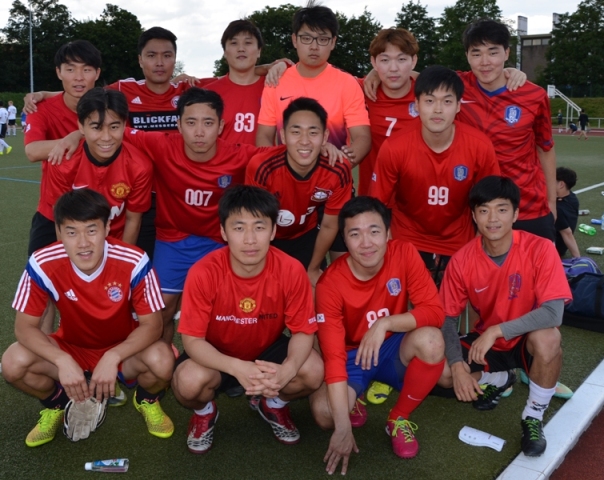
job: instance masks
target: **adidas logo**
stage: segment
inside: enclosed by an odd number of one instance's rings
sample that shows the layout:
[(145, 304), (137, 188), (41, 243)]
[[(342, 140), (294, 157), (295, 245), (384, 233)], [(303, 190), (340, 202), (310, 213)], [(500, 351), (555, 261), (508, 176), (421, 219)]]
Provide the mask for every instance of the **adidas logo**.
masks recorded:
[(132, 100), (131, 103), (134, 104), (142, 104), (142, 102), (139, 96), (138, 96)]
[(78, 301), (78, 299), (76, 295), (71, 288), (69, 291), (65, 292), (66, 297), (70, 300), (74, 301)]

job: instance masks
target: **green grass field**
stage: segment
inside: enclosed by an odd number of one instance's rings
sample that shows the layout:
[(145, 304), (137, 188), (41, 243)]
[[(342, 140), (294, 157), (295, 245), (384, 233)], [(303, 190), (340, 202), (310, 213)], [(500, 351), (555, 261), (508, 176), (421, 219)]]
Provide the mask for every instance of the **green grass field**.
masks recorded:
[[(87, 440), (72, 444), (61, 434), (50, 444), (34, 449), (25, 446), (24, 439), (37, 420), (41, 406), (39, 402), (18, 392), (0, 379), (0, 479), (71, 479), (96, 477), (94, 473), (84, 472), (84, 463), (91, 460), (119, 457), (130, 458), (130, 478), (279, 479), (325, 478), (323, 459), (331, 433), (321, 431), (311, 419), (307, 401), (292, 402), (292, 413), (303, 438), (298, 446), (282, 446), (273, 437), (269, 426), (254, 412), (250, 410), (244, 398), (232, 399), (222, 396), (218, 400), (220, 415), (217, 425), (213, 450), (202, 457), (191, 455), (186, 448), (186, 431), (190, 413), (178, 404), (169, 392), (162, 403), (176, 426), (174, 437), (166, 440), (154, 438), (147, 433), (143, 420), (130, 403), (120, 408), (110, 409), (105, 424)], [(494, 479), (520, 451), (520, 416), (529, 388), (517, 383), (514, 393), (492, 412), (478, 412), (469, 405), (430, 396), (413, 414), (412, 420), (418, 424), (419, 455), (415, 459), (404, 461), (394, 455), (384, 431), (384, 423), (395, 396), (380, 407), (368, 405), (369, 422), (355, 433), (360, 452), (352, 457), (348, 476), (354, 479), (381, 478), (436, 479)], [(26, 260), (29, 226), (38, 198), (40, 167), (28, 163), (24, 155), (20, 131), (17, 137), (6, 138), (15, 148), (11, 154), (0, 158), (0, 353), (14, 341), (12, 299)], [(575, 390), (604, 356), (604, 335), (562, 326), (565, 358), (561, 381)], [(591, 137), (588, 142), (577, 142), (576, 137), (556, 136), (558, 163), (575, 169), (579, 176), (578, 189), (604, 181), (604, 137)], [(458, 432), (465, 424), (489, 432), (508, 440), (502, 452), (468, 446), (457, 439)], [(599, 218), (604, 212), (603, 186), (579, 195), (582, 208), (590, 208), (592, 215), (581, 219)], [(576, 233), (582, 253), (587, 246), (604, 246), (604, 232), (598, 228), (597, 236), (591, 237)], [(549, 418), (563, 405), (563, 401), (554, 398), (547, 414)], [(595, 260), (604, 268), (604, 257), (594, 256)]]

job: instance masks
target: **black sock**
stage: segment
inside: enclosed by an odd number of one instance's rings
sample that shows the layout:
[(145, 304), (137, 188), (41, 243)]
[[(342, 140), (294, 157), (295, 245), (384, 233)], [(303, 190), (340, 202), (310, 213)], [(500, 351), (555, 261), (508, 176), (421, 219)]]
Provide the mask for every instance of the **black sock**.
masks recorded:
[(53, 409), (57, 408), (64, 409), (69, 401), (69, 398), (66, 394), (64, 388), (60, 384), (56, 383), (55, 388), (53, 392), (50, 396), (46, 398), (41, 400), (42, 405), (46, 408)]
[(145, 400), (150, 403), (160, 400), (163, 396), (166, 390), (162, 390), (158, 393), (151, 393), (144, 389), (139, 384), (136, 389), (135, 396), (138, 404)]

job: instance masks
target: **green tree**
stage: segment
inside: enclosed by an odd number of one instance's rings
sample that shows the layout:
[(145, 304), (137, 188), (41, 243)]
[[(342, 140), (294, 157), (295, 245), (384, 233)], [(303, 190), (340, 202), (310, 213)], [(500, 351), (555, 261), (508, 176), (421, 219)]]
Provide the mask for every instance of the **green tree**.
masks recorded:
[(594, 87), (600, 92), (604, 81), (604, 35), (604, 0), (585, 0), (579, 4), (577, 9), (574, 13), (561, 15), (558, 24), (554, 27), (547, 56), (548, 62), (542, 78), (547, 83), (561, 86), (566, 85), (579, 86), (581, 91), (585, 91), (586, 95), (590, 95), (589, 91)]
[(402, 5), (401, 10), (395, 18), (396, 26), (406, 29), (413, 33), (418, 42), (420, 50), (419, 49), (418, 60), (415, 70), (420, 72), (426, 67), (436, 63), (438, 48), (438, 36), (435, 35), (436, 29), (436, 20), (428, 15), (427, 8), (418, 1), (411, 0), (407, 3)]

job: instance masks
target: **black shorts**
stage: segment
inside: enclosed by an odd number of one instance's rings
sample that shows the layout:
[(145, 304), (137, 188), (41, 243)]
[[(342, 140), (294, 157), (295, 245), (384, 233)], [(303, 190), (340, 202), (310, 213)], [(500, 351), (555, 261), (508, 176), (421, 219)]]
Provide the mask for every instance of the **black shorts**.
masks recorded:
[[(307, 270), (311, 260), (319, 230), (317, 227), (300, 236), (292, 239), (273, 239), (272, 245), (292, 257), (300, 261), (306, 270)], [(347, 252), (342, 235), (338, 232), (330, 250), (337, 252)], [(327, 264), (324, 260), (322, 267), (323, 269), (327, 267)]]
[(526, 231), (554, 242), (556, 237), (555, 221), (554, 218), (553, 213), (550, 212), (545, 216), (533, 219), (525, 220), (517, 220), (513, 225), (513, 229)]
[(143, 213), (141, 221), (141, 225), (136, 245), (147, 253), (151, 261), (153, 260), (155, 246), (156, 234), (155, 220), (156, 216), (156, 196), (155, 192), (152, 192), (151, 201), (151, 206), (149, 210)]
[[(528, 374), (533, 358), (526, 347), (527, 335), (524, 335), (516, 345), (511, 350), (503, 351), (490, 349), (485, 356), (486, 361), (486, 365), (482, 365), (474, 363), (470, 364), (470, 368), (472, 372), (482, 371), (493, 372), (505, 371), (516, 368), (523, 368)], [(468, 351), (473, 342), (480, 336), (478, 332), (474, 331), (460, 338), (464, 360), (467, 361)]]
[(436, 254), (428, 252), (419, 251), (419, 253), (426, 266), (429, 271), (432, 278), (438, 288), (439, 288), (443, 278), (444, 272), (450, 260), (451, 256), (441, 255)]
[(8, 125), (11, 126), (17, 125), (16, 124), (16, 119), (9, 119), (8, 121)]
[[(282, 334), (277, 340), (258, 356), (257, 360), (263, 360), (281, 365), (287, 357), (288, 353), (288, 348), (290, 337)], [(217, 393), (224, 392), (240, 386), (239, 381), (233, 376), (223, 372), (220, 372), (221, 376), (221, 384), (216, 390)], [(175, 363), (174, 370), (182, 363), (186, 360), (190, 358), (186, 352), (183, 352), (178, 358)]]
[(49, 245), (57, 241), (55, 223), (44, 216), (40, 212), (36, 212), (32, 219), (30, 231), (28, 250), (28, 258), (36, 251)]

